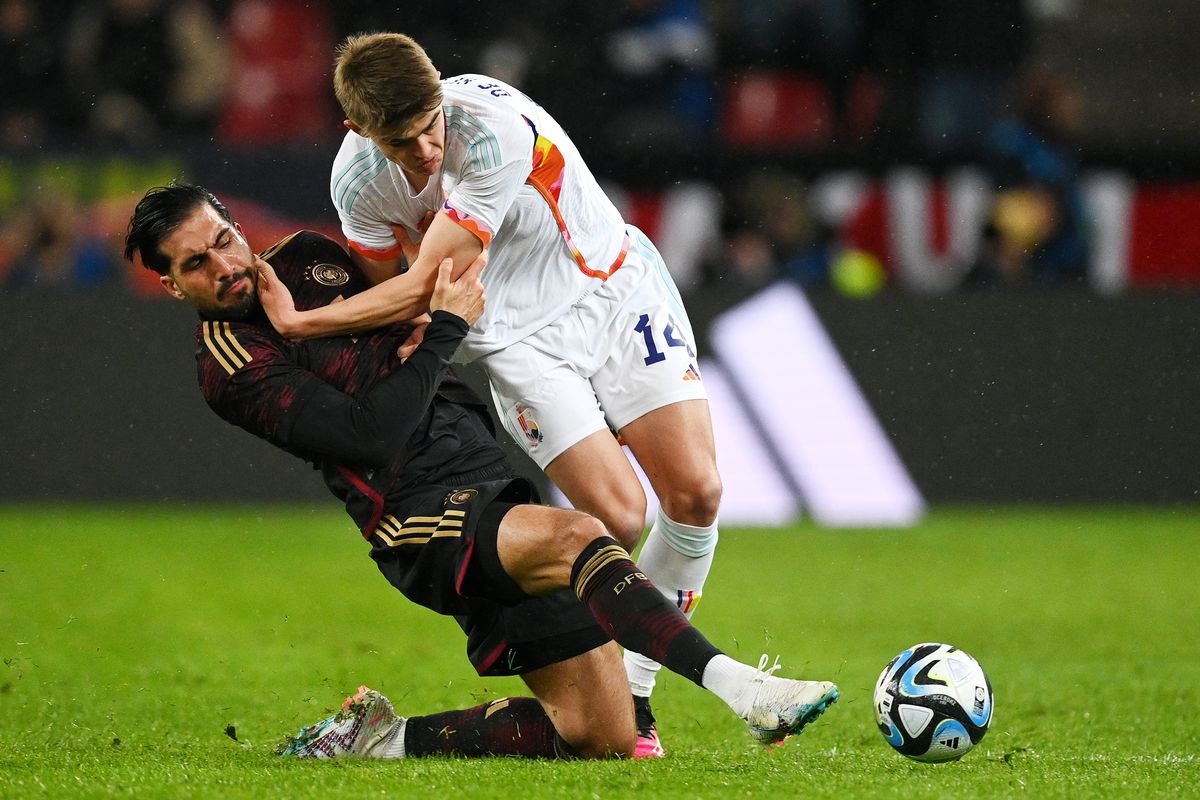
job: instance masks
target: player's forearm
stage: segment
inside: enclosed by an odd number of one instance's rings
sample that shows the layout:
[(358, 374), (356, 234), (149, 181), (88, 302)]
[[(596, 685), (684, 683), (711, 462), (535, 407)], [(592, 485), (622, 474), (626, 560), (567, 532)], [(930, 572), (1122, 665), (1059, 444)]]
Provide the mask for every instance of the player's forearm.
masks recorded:
[(482, 243), (475, 235), (442, 215), (436, 215), (422, 241), (419, 253), (405, 273), (390, 278), (348, 299), (304, 312), (284, 312), (281, 319), (277, 313), (270, 316), (279, 333), (295, 341), (329, 336), (359, 333), (409, 319), (428, 311), (429, 298), (433, 291), (439, 266), (443, 259), (450, 258), (454, 265), (451, 278), (459, 277), (482, 253)]
[(301, 312), (295, 312), (287, 322), (280, 326), (280, 333), (296, 341), (330, 336), (361, 333), (413, 318), (428, 311), (429, 294), (432, 290), (429, 273), (413, 269), (406, 273), (389, 279), (365, 291), (339, 302)]

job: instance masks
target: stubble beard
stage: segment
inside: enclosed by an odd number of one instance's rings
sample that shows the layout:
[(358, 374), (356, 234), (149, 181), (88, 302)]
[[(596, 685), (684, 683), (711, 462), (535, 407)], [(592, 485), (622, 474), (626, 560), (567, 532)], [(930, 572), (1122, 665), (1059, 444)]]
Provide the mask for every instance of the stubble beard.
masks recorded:
[(233, 280), (234, 284), (244, 278), (249, 282), (249, 288), (233, 296), (225, 295), (218, 298), (219, 306), (212, 310), (214, 316), (224, 319), (237, 320), (243, 320), (252, 315), (259, 305), (256, 276), (251, 270)]

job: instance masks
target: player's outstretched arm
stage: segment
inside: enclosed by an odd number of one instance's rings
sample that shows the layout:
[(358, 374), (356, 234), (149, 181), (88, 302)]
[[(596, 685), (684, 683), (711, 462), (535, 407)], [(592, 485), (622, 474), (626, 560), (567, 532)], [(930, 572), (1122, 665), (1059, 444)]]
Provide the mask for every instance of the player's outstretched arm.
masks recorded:
[(480, 239), (440, 213), (432, 222), (421, 244), (419, 254), (408, 270), (342, 302), (302, 312), (296, 310), (289, 294), (285, 297), (268, 277), (266, 284), (260, 279), (260, 294), (264, 308), (276, 330), (288, 338), (300, 340), (336, 335), (358, 333), (412, 318), (429, 310), (429, 300), (435, 288), (439, 264), (445, 259), (450, 258), (454, 266), (449, 277), (457, 278), (474, 265), (483, 252)]

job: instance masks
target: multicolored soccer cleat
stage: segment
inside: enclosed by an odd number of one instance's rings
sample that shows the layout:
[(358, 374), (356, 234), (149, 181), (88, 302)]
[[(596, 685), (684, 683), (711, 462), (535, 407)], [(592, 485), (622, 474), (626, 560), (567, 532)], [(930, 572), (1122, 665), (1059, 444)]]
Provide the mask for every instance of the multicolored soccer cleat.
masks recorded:
[(766, 667), (768, 658), (764, 654), (758, 665), (760, 674), (758, 687), (750, 709), (743, 718), (748, 724), (751, 736), (764, 745), (778, 744), (792, 735), (801, 733), (806, 726), (817, 719), (827, 708), (838, 700), (839, 694), (836, 684), (825, 681), (807, 681), (777, 677), (772, 674), (780, 668), (778, 657), (771, 668)]
[[(280, 744), (275, 753), (284, 757), (328, 759), (350, 756), (376, 758), (387, 757), (388, 746), (397, 734), (402, 735), (404, 719), (396, 714), (389, 700), (383, 694), (361, 685), (356, 693), (346, 698), (339, 712), (315, 724), (302, 728), (296, 736)], [(402, 752), (389, 757), (402, 757)]]

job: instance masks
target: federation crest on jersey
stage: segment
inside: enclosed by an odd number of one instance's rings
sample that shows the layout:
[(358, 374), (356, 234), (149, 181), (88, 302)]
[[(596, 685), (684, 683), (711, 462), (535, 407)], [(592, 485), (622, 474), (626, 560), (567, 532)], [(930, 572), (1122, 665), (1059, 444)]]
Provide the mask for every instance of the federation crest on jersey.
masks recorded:
[(543, 441), (543, 436), (533, 415), (532, 410), (518, 403), (514, 408), (515, 418), (518, 425), (525, 437), (531, 447), (535, 447)]
[(306, 276), (323, 285), (332, 287), (346, 284), (349, 280), (349, 275), (345, 269), (336, 265), (325, 263), (320, 263), (308, 267)]

